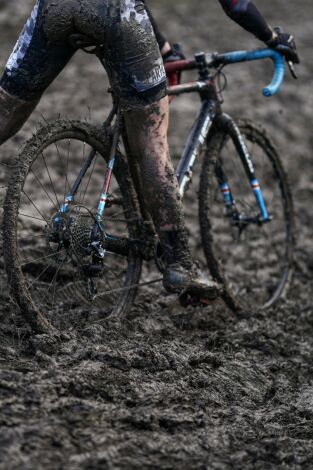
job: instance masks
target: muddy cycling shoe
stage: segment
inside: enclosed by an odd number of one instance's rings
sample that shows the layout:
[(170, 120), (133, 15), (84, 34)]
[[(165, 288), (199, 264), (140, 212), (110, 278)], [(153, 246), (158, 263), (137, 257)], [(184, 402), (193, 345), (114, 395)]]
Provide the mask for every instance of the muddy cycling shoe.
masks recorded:
[(204, 298), (209, 300), (213, 300), (220, 296), (222, 292), (221, 287), (216, 283), (203, 278), (194, 263), (190, 252), (186, 230), (182, 227), (180, 230), (165, 232), (161, 232), (159, 236), (166, 266), (163, 275), (163, 285), (168, 292), (180, 294), (185, 293), (189, 294), (198, 298)]
[(203, 278), (196, 268), (188, 269), (177, 263), (168, 265), (164, 272), (163, 279), (163, 285), (168, 292), (180, 294), (184, 293), (199, 298), (210, 300), (214, 300), (221, 296), (223, 290), (221, 286), (213, 281), (208, 280)]

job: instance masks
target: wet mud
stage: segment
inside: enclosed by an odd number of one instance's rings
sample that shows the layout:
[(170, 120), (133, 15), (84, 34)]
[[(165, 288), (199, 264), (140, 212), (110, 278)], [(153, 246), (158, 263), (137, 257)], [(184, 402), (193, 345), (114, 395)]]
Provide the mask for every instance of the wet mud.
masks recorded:
[[(159, 285), (141, 291), (130, 317), (122, 324), (113, 319), (98, 323), (79, 314), (60, 334), (31, 336), (9, 297), (3, 269), (3, 256), (0, 263), (0, 468), (95, 469), (258, 469), (311, 469), (313, 458), (313, 398), (312, 206), (312, 112), (313, 108), (311, 46), (311, 1), (292, 2), (259, 0), (258, 5), (274, 25), (282, 24), (296, 36), (302, 61), (298, 83), (288, 77), (280, 96), (266, 101), (259, 91), (272, 74), (268, 63), (232, 67), (227, 73), (228, 87), (224, 94), (226, 111), (236, 116), (254, 118), (266, 127), (280, 149), (291, 180), (295, 203), (297, 238), (295, 277), (288, 298), (269, 311), (239, 321), (218, 301), (205, 309), (181, 309), (172, 296), (167, 296)], [(109, 108), (110, 98), (106, 93), (107, 81), (95, 58), (79, 53), (51, 87), (23, 129), (0, 149), (1, 164), (10, 164), (22, 142), (34, 133), (38, 120), (55, 118), (59, 115), (99, 122)], [(252, 47), (258, 43), (230, 22), (216, 2), (208, 13), (208, 1), (202, 0), (195, 4), (186, 0), (171, 2), (151, 0), (151, 9), (156, 12), (171, 40), (180, 40), (188, 54), (201, 49), (222, 51)], [(4, 65), (33, 1), (0, 0), (1, 49), (0, 62)], [(173, 104), (170, 127), (170, 140), (174, 162), (182, 148), (184, 139), (195, 112), (195, 98), (179, 99)], [(186, 198), (186, 214), (193, 252), (203, 266), (197, 215), (197, 175)], [(1, 195), (8, 175), (7, 166), (0, 165)], [(158, 277), (155, 268), (145, 267), (144, 280)]]

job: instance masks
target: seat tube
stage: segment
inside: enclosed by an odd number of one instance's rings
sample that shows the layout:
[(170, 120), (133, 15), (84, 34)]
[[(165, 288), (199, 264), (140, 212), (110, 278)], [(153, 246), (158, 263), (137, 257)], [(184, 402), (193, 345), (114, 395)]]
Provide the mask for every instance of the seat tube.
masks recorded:
[(103, 216), (106, 206), (107, 201), (109, 194), (109, 189), (112, 175), (115, 161), (115, 157), (112, 157), (108, 163), (105, 175), (105, 178), (103, 190), (101, 194), (98, 206), (96, 215), (96, 219), (98, 223), (100, 222)]
[(104, 183), (97, 210), (96, 217), (96, 221), (99, 227), (104, 214), (106, 208), (107, 202), (109, 195), (109, 190), (117, 154), (118, 144), (120, 135), (121, 127), (121, 117), (120, 112), (118, 109), (116, 121), (114, 127), (114, 131), (111, 148), (110, 155), (105, 174)]

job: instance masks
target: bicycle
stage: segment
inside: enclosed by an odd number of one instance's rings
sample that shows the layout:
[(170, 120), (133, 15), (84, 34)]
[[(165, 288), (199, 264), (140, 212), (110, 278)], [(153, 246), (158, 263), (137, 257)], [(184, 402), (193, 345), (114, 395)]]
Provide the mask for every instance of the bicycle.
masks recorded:
[[(48, 319), (56, 311), (63, 312), (72, 309), (97, 307), (105, 319), (110, 315), (123, 316), (131, 309), (139, 287), (159, 280), (140, 283), (142, 261), (154, 260), (158, 269), (162, 272), (162, 255), (149, 213), (141, 195), (139, 170), (124, 157), (130, 152), (118, 105), (114, 104), (108, 118), (100, 128), (84, 122), (60, 120), (42, 127), (24, 146), (15, 164), (9, 181), (4, 207), (4, 249), (6, 269), (12, 293), (22, 313), (33, 328), (43, 331), (51, 331), (53, 327)], [(293, 267), (294, 227), (292, 198), (286, 174), (274, 145), (263, 129), (249, 121), (236, 122), (222, 111), (222, 97), (217, 83), (227, 64), (271, 58), (275, 66), (273, 81), (262, 93), (269, 97), (277, 93), (284, 79), (285, 65), (284, 58), (274, 50), (262, 49), (221, 54), (199, 53), (192, 58), (166, 64), (167, 74), (194, 70), (198, 72), (196, 81), (170, 86), (168, 92), (170, 97), (191, 93), (199, 94), (201, 107), (190, 133), (176, 171), (181, 195), (185, 193), (191, 180), (194, 163), (200, 154), (202, 161), (199, 191), (199, 217), (203, 250), (213, 279), (224, 286), (223, 300), (234, 311), (267, 309), (286, 293), (291, 280)], [(181, 297), (182, 305), (206, 303), (201, 299), (195, 299), (184, 293)], [(102, 166), (107, 163), (104, 179)]]

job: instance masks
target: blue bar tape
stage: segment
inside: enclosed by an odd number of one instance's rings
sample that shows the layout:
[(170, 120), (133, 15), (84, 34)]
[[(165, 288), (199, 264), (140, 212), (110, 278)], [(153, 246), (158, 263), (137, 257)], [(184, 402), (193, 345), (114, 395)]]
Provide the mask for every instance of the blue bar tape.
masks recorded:
[(285, 72), (285, 59), (276, 51), (272, 49), (266, 49), (262, 49), (251, 51), (237, 51), (229, 53), (223, 54), (218, 57), (221, 57), (224, 63), (229, 63), (229, 64), (242, 62), (249, 61), (259, 60), (263, 59), (268, 58), (272, 59), (274, 63), (274, 75), (271, 84), (264, 88), (263, 89), (263, 96), (270, 97), (278, 93), (284, 80)]

